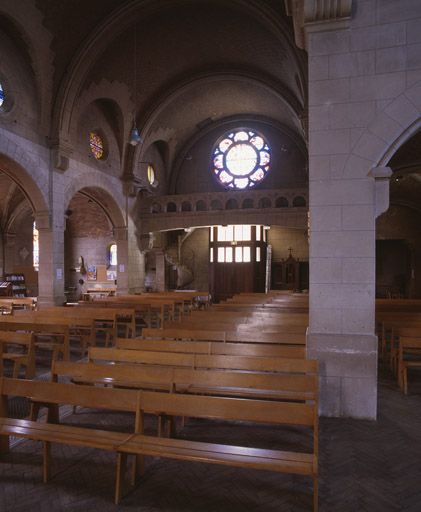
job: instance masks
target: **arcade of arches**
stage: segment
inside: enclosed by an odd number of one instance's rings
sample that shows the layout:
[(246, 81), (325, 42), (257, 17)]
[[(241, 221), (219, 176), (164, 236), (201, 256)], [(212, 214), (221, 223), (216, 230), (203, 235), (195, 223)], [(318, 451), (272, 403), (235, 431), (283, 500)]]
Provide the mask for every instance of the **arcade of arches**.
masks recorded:
[[(143, 0), (78, 2), (61, 0), (59, 9), (53, 0), (0, 1), (0, 183), (0, 273), (24, 273), (28, 294), (39, 296), (39, 304), (59, 304), (77, 299), (90, 286), (116, 286), (119, 293), (185, 288), (211, 291), (217, 300), (239, 291), (291, 288), (309, 294), (308, 355), (321, 361), (321, 414), (375, 419), (377, 402), (377, 341), (374, 328), (375, 297), (421, 298), (421, 71), (420, 2), (416, 0), (339, 0), (326, 9), (317, 0), (202, 0)], [(34, 266), (34, 226), (37, 230), (40, 262)], [(130, 145), (133, 125), (140, 131), (141, 143)]]

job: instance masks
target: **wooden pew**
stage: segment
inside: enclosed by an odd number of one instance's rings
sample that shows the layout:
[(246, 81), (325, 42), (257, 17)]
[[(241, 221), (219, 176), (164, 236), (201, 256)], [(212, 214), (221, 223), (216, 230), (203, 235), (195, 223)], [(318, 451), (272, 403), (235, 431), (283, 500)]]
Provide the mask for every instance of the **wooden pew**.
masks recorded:
[(240, 343), (284, 344), (289, 345), (299, 345), (304, 346), (306, 343), (305, 331), (301, 329), (297, 332), (293, 331), (270, 333), (248, 329), (233, 331), (234, 330), (220, 331), (196, 329), (177, 328), (149, 329), (144, 328), (142, 331), (142, 339), (149, 339), (188, 340)]
[(10, 297), (8, 298), (0, 298), (0, 308), (1, 314), (14, 314), (15, 310), (35, 310), (37, 303), (37, 297), (24, 297), (20, 298), (16, 297)]
[(274, 357), (301, 358), (305, 358), (305, 347), (301, 346), (296, 346), (256, 343), (227, 343), (199, 341), (179, 341), (156, 339), (152, 340), (136, 339), (129, 339), (117, 338), (115, 348), (123, 349), (161, 351), (204, 354), (215, 355), (237, 355), (261, 357)]
[[(312, 439), (312, 448), (310, 452), (270, 450), (253, 447), (234, 446), (200, 442), (196, 440), (152, 437), (143, 434), (143, 421), (139, 431), (119, 447), (118, 481), (122, 482), (125, 472), (128, 455), (162, 457), (188, 461), (199, 461), (205, 463), (217, 464), (295, 474), (299, 474), (313, 478), (313, 510), (317, 512), (318, 508), (318, 418), (317, 405), (313, 403), (295, 403), (207, 396), (173, 394), (143, 391), (141, 395), (141, 419), (145, 413), (157, 410), (169, 416), (191, 417), (218, 420), (243, 421), (281, 426), (298, 426), (311, 431)], [(141, 472), (144, 464), (140, 464)]]
[(88, 361), (100, 361), (149, 365), (179, 367), (184, 367), (192, 369), (236, 370), (262, 372), (307, 373), (313, 373), (317, 372), (317, 361), (302, 359), (294, 359), (267, 357), (237, 356), (221, 355), (213, 355), (147, 351), (143, 350), (129, 350), (110, 348), (91, 347), (88, 352)]
[[(127, 308), (123, 309), (117, 308), (87, 308), (76, 306), (74, 307), (50, 307), (39, 310), (35, 312), (21, 312), (15, 315), (19, 319), (23, 317), (38, 320), (45, 318), (54, 319), (59, 323), (64, 319), (71, 322), (73, 332), (78, 331), (79, 333), (86, 328), (86, 320), (90, 320), (90, 327), (81, 340), (82, 345), (82, 355), (86, 354), (86, 344), (95, 344), (96, 336), (101, 332), (105, 334), (105, 345), (111, 345), (118, 335), (119, 329), (123, 329), (126, 337), (135, 336), (135, 313), (134, 309)], [(82, 320), (85, 321), (85, 325), (80, 324)]]
[[(76, 393), (74, 384), (68, 384), (3, 378), (0, 381), (0, 454), (9, 451), (9, 436), (39, 441), (43, 442), (43, 482), (48, 482), (50, 478), (51, 454), (51, 443), (55, 443), (93, 448), (116, 452), (119, 446), (131, 437), (132, 433), (114, 432), (98, 429), (58, 424), (58, 406), (62, 404), (77, 405), (92, 408), (135, 413), (136, 415), (133, 431), (139, 431), (140, 423), (139, 405), (140, 401), (139, 391), (126, 389), (112, 389), (89, 386), (78, 386)], [(9, 418), (7, 405), (8, 397), (28, 397), (29, 399), (51, 404), (49, 415), (49, 422), (45, 423), (27, 420)], [(119, 501), (121, 494), (121, 473), (118, 468), (116, 475), (116, 484), (115, 501)]]
[(317, 400), (317, 396), (314, 392), (317, 382), (318, 376), (317, 372), (304, 374), (300, 373), (275, 374), (271, 373), (241, 372), (224, 372), (212, 370), (203, 370), (180, 368), (145, 367), (134, 364), (111, 365), (79, 362), (55, 361), (52, 366), (52, 379), (57, 380), (61, 377), (70, 377), (73, 382), (80, 383), (101, 384), (113, 386), (138, 389), (163, 390), (168, 392), (202, 394), (217, 396), (235, 396), (247, 398), (284, 399), (294, 401)]
[(408, 393), (408, 369), (421, 369), (421, 336), (416, 338), (404, 336), (399, 336), (399, 354), (398, 358), (399, 382), (406, 396)]
[[(35, 337), (34, 333), (9, 331), (0, 331), (0, 349), (2, 362), (6, 361), (11, 361), (13, 365), (12, 377), (17, 378), (23, 365), (26, 369), (24, 378), (31, 379), (35, 377)], [(24, 351), (16, 352), (16, 346)], [(7, 349), (11, 347), (15, 349), (14, 351), (8, 351)], [(3, 375), (3, 368), (0, 374)]]
[[(35, 347), (52, 351), (52, 359), (57, 359), (60, 354), (65, 359), (69, 359), (70, 355), (70, 330), (69, 323), (65, 323), (63, 318), (60, 324), (56, 323), (56, 319), (50, 319), (44, 318), (39, 321), (34, 321), (30, 318), (27, 319), (21, 318), (17, 322), (15, 317), (3, 317), (0, 322), (0, 331), (16, 331), (31, 332), (35, 334)], [(87, 319), (85, 322), (87, 326), (91, 325)]]

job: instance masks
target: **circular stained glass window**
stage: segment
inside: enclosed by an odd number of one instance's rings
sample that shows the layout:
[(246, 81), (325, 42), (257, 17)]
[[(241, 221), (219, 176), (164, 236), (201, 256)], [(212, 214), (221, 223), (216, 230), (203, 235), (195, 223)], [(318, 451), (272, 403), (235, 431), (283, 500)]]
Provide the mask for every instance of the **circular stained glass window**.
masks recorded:
[(5, 99), (5, 93), (2, 85), (0, 82), (0, 107), (2, 107), (4, 103)]
[(94, 132), (90, 132), (90, 147), (91, 151), (95, 158), (99, 160), (100, 159), (104, 157), (104, 144), (102, 139), (98, 134)]
[(225, 188), (234, 189), (245, 189), (253, 187), (264, 179), (269, 170), (271, 156), (269, 146), (263, 137), (252, 130), (239, 129), (230, 132), (218, 141), (213, 151), (213, 171), (218, 180)]

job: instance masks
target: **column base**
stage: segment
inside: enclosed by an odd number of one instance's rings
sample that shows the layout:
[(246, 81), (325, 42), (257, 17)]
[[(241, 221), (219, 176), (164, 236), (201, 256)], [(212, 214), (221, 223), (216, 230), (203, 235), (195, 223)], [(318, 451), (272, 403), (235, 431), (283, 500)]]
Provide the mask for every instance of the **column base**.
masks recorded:
[(348, 417), (375, 420), (377, 416), (377, 337), (373, 335), (307, 333), (307, 358), (319, 360), (320, 386), (320, 398), (319, 411), (320, 415), (330, 417)]

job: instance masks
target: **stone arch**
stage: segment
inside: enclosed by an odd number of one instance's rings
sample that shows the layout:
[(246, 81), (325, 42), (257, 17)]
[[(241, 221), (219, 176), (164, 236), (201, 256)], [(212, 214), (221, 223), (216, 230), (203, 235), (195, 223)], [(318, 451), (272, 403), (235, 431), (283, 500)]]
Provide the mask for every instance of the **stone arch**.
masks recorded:
[(196, 202), (196, 211), (205, 211), (207, 210), (207, 206), (204, 200), (200, 200)]
[(106, 214), (115, 228), (127, 227), (126, 222), (125, 215), (120, 205), (124, 204), (122, 194), (120, 204), (116, 198), (119, 194), (108, 192), (116, 189), (115, 184), (110, 182), (103, 173), (99, 173), (95, 177), (93, 173), (85, 173), (74, 180), (66, 189), (64, 193), (64, 211), (68, 206), (73, 196), (78, 192), (82, 191), (91, 197), (95, 202), (99, 204)]
[(373, 166), (384, 166), (403, 143), (407, 141), (421, 126), (421, 81), (418, 81), (401, 94), (378, 113), (368, 127), (360, 136), (354, 145), (344, 165), (343, 178), (366, 178), (368, 173)]
[(289, 203), (287, 198), (283, 197), (278, 197), (275, 202), (275, 207), (278, 208), (285, 208), (289, 207)]
[(231, 198), (227, 200), (225, 207), (225, 209), (230, 210), (238, 209), (238, 203), (236, 199), (232, 198)]
[(184, 212), (188, 212), (192, 211), (192, 206), (190, 202), (188, 201), (183, 201), (181, 205), (181, 211)]
[[(53, 131), (56, 135), (66, 139), (70, 130), (72, 113), (83, 83), (96, 58), (103, 52), (107, 44), (130, 26), (139, 14), (147, 17), (163, 4), (163, 1), (155, 2), (144, 0), (139, 2), (130, 2), (117, 9), (104, 20), (75, 55), (69, 66), (58, 93), (53, 116)], [(282, 41), (295, 58), (295, 62), (301, 75), (305, 77), (305, 71), (301, 63), (298, 50), (287, 35), (286, 24), (279, 22), (274, 22), (273, 18), (268, 12), (261, 21)], [(251, 17), (255, 16), (256, 12), (260, 13), (258, 0), (232, 0), (240, 9), (247, 10)], [(299, 109), (299, 101), (288, 90), (284, 90), (280, 97), (283, 102), (288, 95)]]
[(77, 138), (78, 122), (80, 117), (89, 105), (95, 102), (109, 103), (115, 112), (116, 130), (115, 128), (114, 133), (122, 158), (124, 147), (123, 141), (128, 140), (129, 135), (131, 128), (132, 118), (128, 114), (133, 112), (134, 106), (130, 98), (130, 94), (127, 85), (117, 81), (111, 82), (103, 78), (99, 84), (93, 82), (89, 88), (82, 93), (77, 106), (72, 114), (70, 121), (69, 133), (71, 141), (75, 143)]
[(294, 207), (304, 207), (307, 205), (306, 200), (303, 196), (297, 196), (293, 198), (292, 205)]
[(254, 202), (252, 198), (245, 198), (242, 203), (242, 209), (250, 209), (254, 208)]
[(175, 212), (177, 211), (177, 207), (176, 203), (171, 201), (172, 202), (167, 203), (166, 208), (166, 212), (171, 213)]
[(272, 207), (272, 203), (269, 197), (263, 197), (261, 199), (260, 197), (258, 204), (258, 208), (270, 208)]
[(0, 170), (6, 174), (22, 189), (33, 209), (34, 213), (45, 213), (49, 211), (47, 199), (48, 195), (48, 188), (47, 173), (43, 173), (39, 163), (32, 160), (32, 158), (22, 150), (22, 148), (3, 135), (0, 139)]
[(37, 91), (40, 97), (40, 106), (41, 124), (46, 134), (50, 121), (52, 90), (52, 83), (54, 70), (53, 63), (53, 54), (51, 47), (53, 36), (44, 26), (44, 15), (30, 2), (26, 2), (23, 9), (21, 2), (15, 2), (12, 0), (4, 0), (1, 5), (0, 9), (0, 13), (5, 15), (17, 29), (21, 35), (31, 61), (36, 83)]
[(210, 209), (213, 210), (222, 210), (223, 208), (221, 201), (219, 199), (215, 199), (211, 201), (210, 205)]

